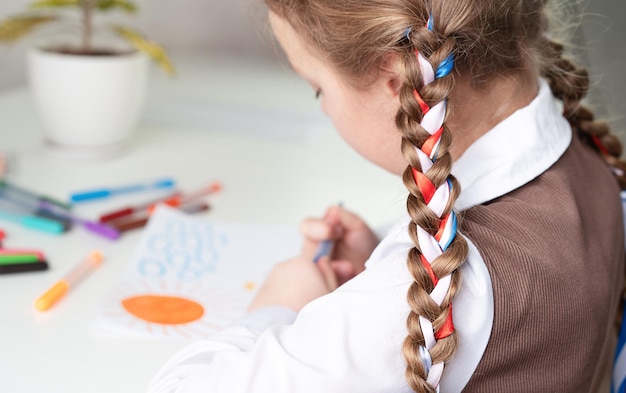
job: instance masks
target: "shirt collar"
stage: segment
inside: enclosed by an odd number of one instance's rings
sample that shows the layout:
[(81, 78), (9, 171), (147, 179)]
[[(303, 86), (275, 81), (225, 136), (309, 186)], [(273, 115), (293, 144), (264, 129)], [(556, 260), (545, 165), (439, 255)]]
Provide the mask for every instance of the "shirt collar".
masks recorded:
[(539, 82), (539, 92), (536, 98), (527, 106), (519, 109), (473, 143), (453, 165), (452, 173), (461, 184), (461, 193), (454, 206), (458, 210), (463, 210), (492, 200), (526, 184), (551, 167), (561, 156), (570, 144), (572, 135), (570, 126), (563, 116), (561, 103), (554, 98), (546, 81), (542, 79)]

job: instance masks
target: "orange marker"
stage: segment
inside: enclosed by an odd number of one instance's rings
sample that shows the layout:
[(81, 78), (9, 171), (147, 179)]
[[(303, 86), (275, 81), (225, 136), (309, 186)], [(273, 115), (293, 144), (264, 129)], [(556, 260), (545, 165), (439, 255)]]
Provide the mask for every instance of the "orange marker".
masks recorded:
[(92, 251), (88, 256), (88, 257), (83, 260), (72, 270), (35, 301), (35, 308), (40, 311), (48, 310), (51, 307), (59, 300), (72, 288), (76, 286), (92, 271), (102, 263), (103, 257), (102, 253), (98, 251)]

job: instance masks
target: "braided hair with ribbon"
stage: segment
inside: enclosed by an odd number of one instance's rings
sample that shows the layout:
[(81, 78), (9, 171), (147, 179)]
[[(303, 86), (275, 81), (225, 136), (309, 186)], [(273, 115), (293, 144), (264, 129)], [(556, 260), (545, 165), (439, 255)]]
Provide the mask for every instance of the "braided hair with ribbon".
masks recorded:
[(438, 48), (418, 48), (413, 44), (412, 35), (416, 33), (412, 27), (406, 30), (405, 37), (410, 55), (406, 58), (409, 83), (405, 83), (400, 92), (401, 108), (396, 118), (396, 123), (403, 134), (402, 149), (405, 158), (409, 164), (403, 175), (404, 184), (410, 192), (406, 203), (411, 219), (409, 230), (415, 246), (409, 253), (407, 264), (414, 279), (407, 296), (411, 311), (407, 320), (408, 336), (404, 341), (403, 351), (407, 364), (406, 377), (412, 389), (418, 392), (437, 392), (445, 363), (452, 355), (456, 346), (453, 319), (452, 299), (460, 283), (458, 269), (467, 256), (467, 246), (464, 239), (457, 235), (457, 217), (452, 207), (460, 191), (459, 185), (451, 173), (452, 159), (449, 152), (450, 134), (445, 124), (447, 104), (446, 96), (451, 91), (453, 83), (451, 73), (454, 68), (453, 40), (437, 39), (431, 15), (425, 27), (417, 34), (434, 36), (425, 41), (422, 36), (417, 42), (441, 42)]

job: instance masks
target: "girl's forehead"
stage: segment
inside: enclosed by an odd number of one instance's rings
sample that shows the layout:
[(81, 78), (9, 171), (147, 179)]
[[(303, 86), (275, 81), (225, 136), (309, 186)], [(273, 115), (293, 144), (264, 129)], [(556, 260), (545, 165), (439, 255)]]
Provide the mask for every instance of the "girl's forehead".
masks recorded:
[(320, 62), (316, 56), (309, 50), (309, 46), (292, 27), (287, 20), (270, 11), (269, 15), (269, 19), (272, 30), (278, 42), (285, 53), (293, 69), (300, 74), (307, 74), (320, 66)]

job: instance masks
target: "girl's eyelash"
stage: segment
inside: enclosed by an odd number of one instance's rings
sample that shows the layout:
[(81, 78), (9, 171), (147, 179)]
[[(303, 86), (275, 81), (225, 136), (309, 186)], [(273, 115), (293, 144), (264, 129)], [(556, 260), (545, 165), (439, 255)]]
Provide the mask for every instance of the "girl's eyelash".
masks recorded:
[(318, 97), (320, 97), (322, 93), (321, 89), (317, 89), (315, 92), (315, 98), (318, 99), (320, 98)]

